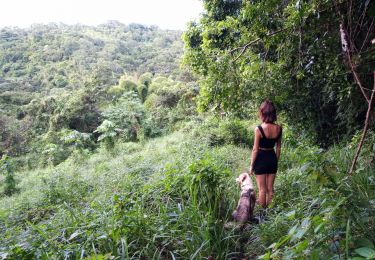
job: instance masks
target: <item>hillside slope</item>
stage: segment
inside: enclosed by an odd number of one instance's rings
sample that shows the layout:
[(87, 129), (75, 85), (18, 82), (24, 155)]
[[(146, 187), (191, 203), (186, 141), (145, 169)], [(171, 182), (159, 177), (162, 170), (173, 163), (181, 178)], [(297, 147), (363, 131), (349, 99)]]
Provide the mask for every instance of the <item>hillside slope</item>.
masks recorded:
[(225, 230), (237, 202), (239, 191), (235, 183), (235, 177), (248, 167), (250, 150), (244, 137), (248, 135), (256, 122), (243, 122), (245, 134), (239, 139), (238, 121), (196, 118), (172, 134), (142, 143), (118, 143), (110, 153), (103, 148), (90, 156), (77, 153), (58, 166), (16, 173), (19, 191), (11, 197), (0, 197), (0, 255), (11, 257), (50, 257), (75, 259), (96, 257), (106, 259), (117, 257), (136, 259), (205, 258), (211, 256), (220, 259), (236, 259), (242, 257), (269, 259), (297, 259), (311, 257), (315, 259), (357, 256), (362, 256), (360, 248), (365, 247), (372, 251), (374, 236), (374, 170), (361, 160), (362, 168), (352, 178), (345, 178), (346, 168), (352, 156), (351, 148), (338, 147), (324, 151), (312, 145), (289, 128), (285, 128), (282, 156), (276, 186), (274, 202), (268, 212), (268, 219), (260, 225), (249, 224), (242, 229), (235, 225)]

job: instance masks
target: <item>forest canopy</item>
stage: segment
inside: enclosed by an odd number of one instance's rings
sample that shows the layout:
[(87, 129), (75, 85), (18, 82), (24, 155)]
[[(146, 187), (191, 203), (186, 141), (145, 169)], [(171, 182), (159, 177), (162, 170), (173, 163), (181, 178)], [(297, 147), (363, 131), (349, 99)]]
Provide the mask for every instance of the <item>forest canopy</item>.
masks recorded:
[[(129, 140), (138, 140), (137, 130), (133, 129), (145, 126), (146, 121), (151, 124), (149, 113), (159, 113), (159, 127), (153, 126), (152, 134), (149, 130), (146, 135), (160, 134), (164, 130), (169, 111), (177, 105), (183, 93), (189, 93), (186, 83), (193, 80), (191, 73), (179, 68), (183, 47), (180, 31), (162, 30), (155, 26), (146, 26), (138, 24), (125, 25), (115, 21), (96, 26), (53, 24), (44, 25), (34, 25), (27, 29), (13, 28), (0, 28), (0, 154), (5, 153), (16, 156), (32, 153), (53, 153), (53, 163), (58, 163), (70, 156), (69, 147), (77, 144), (65, 143), (64, 138), (74, 136), (82, 147), (91, 149), (99, 134), (96, 130), (105, 119), (112, 119), (124, 138), (127, 131)], [(166, 108), (163, 104), (155, 104), (158, 100), (174, 99)], [(81, 140), (83, 133), (91, 135), (90, 142)], [(146, 113), (143, 102), (152, 110)], [(155, 88), (164, 88), (163, 94)], [(131, 114), (134, 107), (138, 107), (137, 111)], [(131, 120), (125, 124), (119, 120)], [(33, 161), (44, 161), (44, 157)], [(56, 153), (65, 155), (56, 157)], [(156, 107), (164, 109), (159, 111)]]

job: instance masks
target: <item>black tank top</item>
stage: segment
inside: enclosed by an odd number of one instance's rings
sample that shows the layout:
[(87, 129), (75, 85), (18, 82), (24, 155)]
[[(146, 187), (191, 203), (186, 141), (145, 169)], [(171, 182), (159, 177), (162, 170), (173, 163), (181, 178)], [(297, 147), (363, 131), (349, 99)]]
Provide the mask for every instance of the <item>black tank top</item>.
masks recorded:
[(280, 126), (280, 131), (277, 137), (275, 138), (268, 138), (266, 137), (263, 129), (261, 125), (259, 125), (258, 128), (260, 131), (262, 136), (259, 142), (259, 147), (262, 148), (271, 149), (269, 148), (274, 148), (274, 147), (276, 143), (279, 139), (281, 136), (282, 132), (282, 128)]

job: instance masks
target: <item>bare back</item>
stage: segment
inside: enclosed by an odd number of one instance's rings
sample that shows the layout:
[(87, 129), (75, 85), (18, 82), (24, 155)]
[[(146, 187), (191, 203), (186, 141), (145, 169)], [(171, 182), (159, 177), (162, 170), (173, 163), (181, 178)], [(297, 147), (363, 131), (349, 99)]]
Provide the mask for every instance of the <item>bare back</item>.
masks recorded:
[(266, 123), (262, 123), (261, 125), (264, 131), (265, 135), (266, 138), (273, 139), (277, 138), (279, 136), (281, 128), (280, 126), (276, 124)]

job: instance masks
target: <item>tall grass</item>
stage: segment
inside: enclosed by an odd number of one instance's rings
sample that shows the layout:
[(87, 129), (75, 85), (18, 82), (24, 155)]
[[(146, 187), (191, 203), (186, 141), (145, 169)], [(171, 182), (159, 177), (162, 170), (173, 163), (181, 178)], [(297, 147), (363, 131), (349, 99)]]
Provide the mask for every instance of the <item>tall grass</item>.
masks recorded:
[[(146, 143), (127, 143), (117, 144), (113, 152), (109, 153), (104, 149), (84, 160), (78, 161), (73, 157), (58, 166), (34, 171), (17, 173), (19, 193), (10, 198), (1, 198), (1, 224), (6, 231), (0, 240), (0, 251), (13, 256), (28, 257), (32, 256), (74, 258), (111, 255), (128, 258), (166, 258), (183, 257), (200, 258), (212, 255), (224, 257), (237, 239), (231, 232), (224, 230), (223, 225), (234, 207), (235, 199), (228, 199), (235, 189), (233, 181), (242, 162), (237, 155), (248, 151), (231, 145), (210, 149), (198, 139), (186, 138), (188, 134), (182, 130), (169, 136), (152, 140)], [(25, 239), (18, 239), (26, 233)]]
[(118, 143), (110, 154), (103, 148), (88, 157), (72, 157), (58, 166), (30, 171), (19, 172), (15, 175), (19, 192), (10, 197), (0, 197), (0, 256), (11, 258), (56, 258), (77, 259), (81, 258), (116, 259), (203, 259), (211, 256), (217, 259), (234, 259), (244, 257), (269, 259), (336, 258), (347, 258), (361, 255), (364, 247), (370, 250), (374, 239), (374, 169), (363, 157), (357, 173), (351, 178), (345, 176), (353, 151), (350, 147), (338, 146), (325, 151), (313, 145), (304, 138), (300, 139), (286, 128), (280, 171), (277, 176), (274, 202), (268, 211), (268, 219), (260, 225), (249, 224), (242, 229), (236, 227), (225, 229), (237, 202), (239, 191), (234, 180), (240, 172), (248, 167), (250, 154), (248, 144), (237, 141), (233, 144), (213, 144), (209, 127), (216, 127), (215, 133), (222, 137), (229, 131), (230, 140), (244, 140), (232, 138), (234, 129), (241, 128), (241, 123), (236, 122), (234, 127), (225, 126), (228, 122), (215, 124), (209, 123), (197, 124), (191, 121), (178, 131), (166, 136), (139, 143)]

